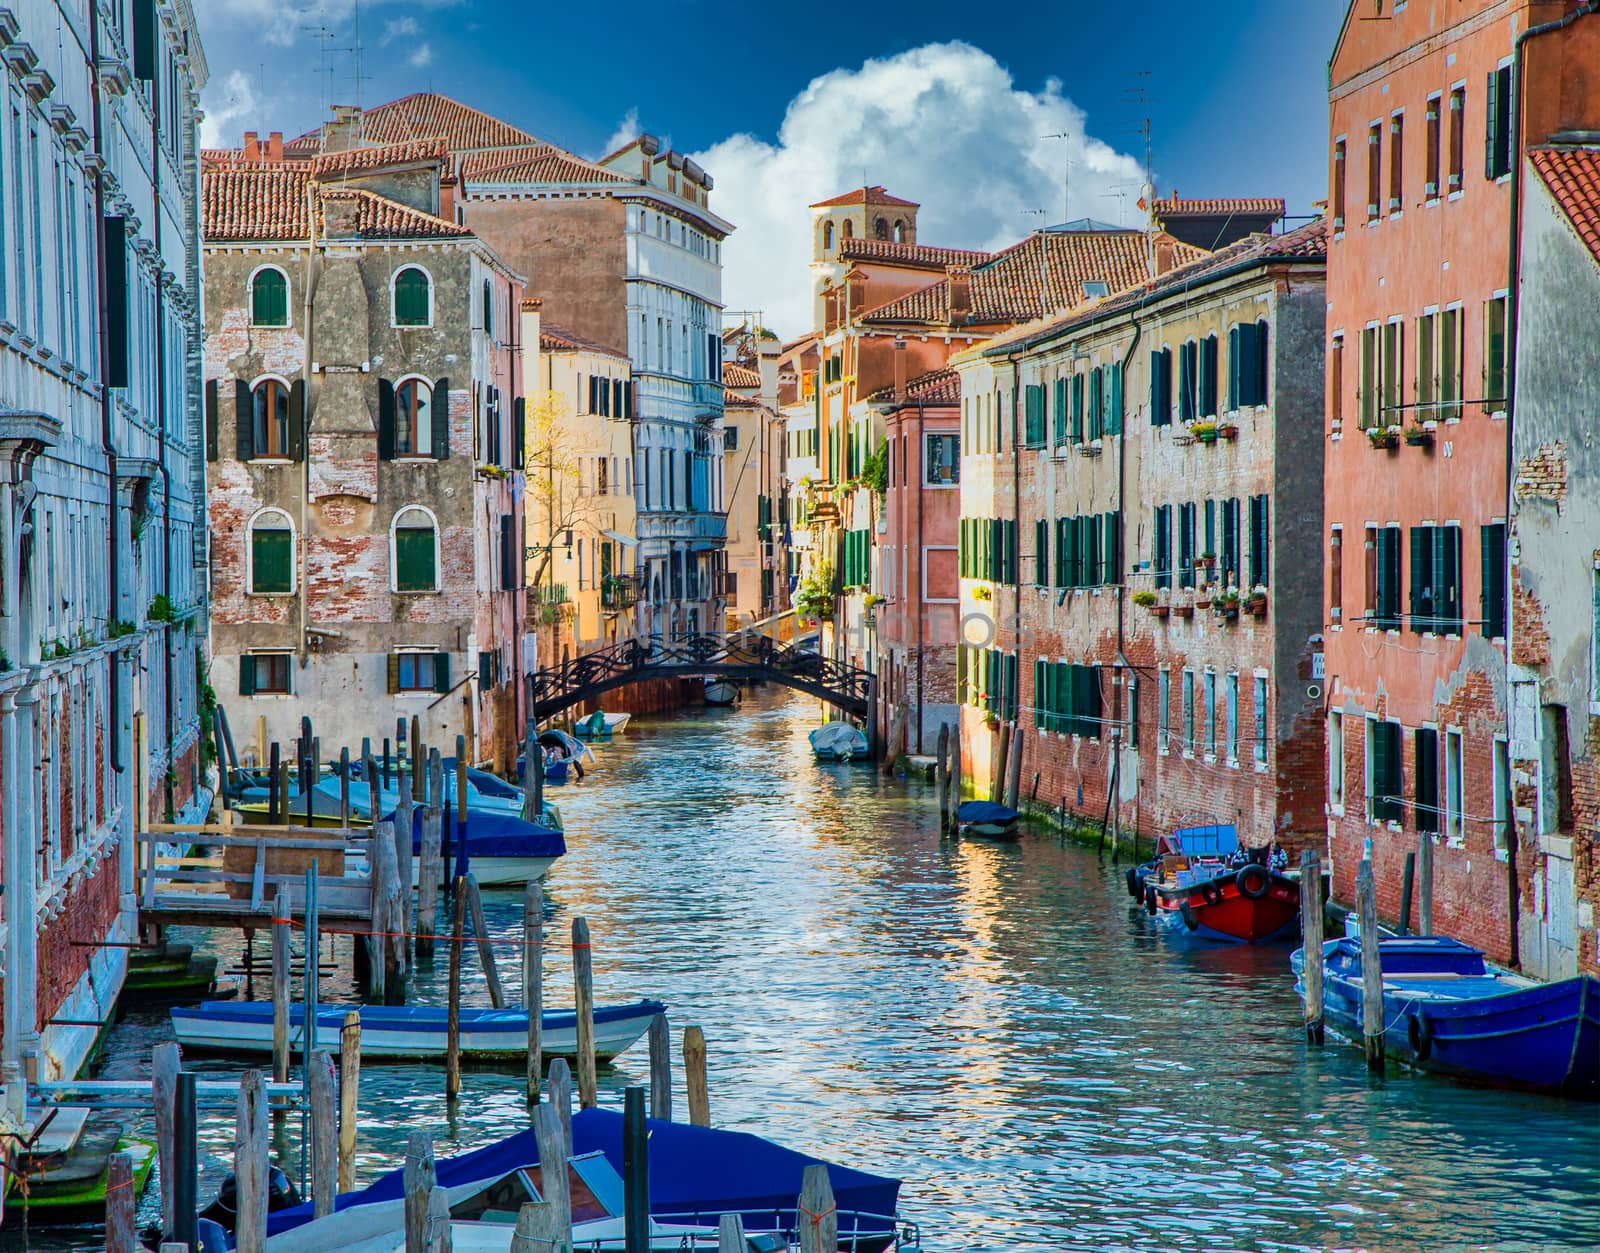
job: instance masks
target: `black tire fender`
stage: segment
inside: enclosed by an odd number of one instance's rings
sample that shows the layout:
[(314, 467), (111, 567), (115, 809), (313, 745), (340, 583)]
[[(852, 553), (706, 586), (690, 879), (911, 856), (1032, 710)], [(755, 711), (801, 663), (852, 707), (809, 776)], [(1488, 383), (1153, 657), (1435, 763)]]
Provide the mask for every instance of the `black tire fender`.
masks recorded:
[(1272, 884), (1272, 874), (1264, 867), (1256, 863), (1249, 863), (1239, 868), (1235, 876), (1235, 885), (1242, 896), (1254, 900), (1263, 899), (1268, 893)]
[(1417, 1007), (1408, 1015), (1407, 1026), (1407, 1036), (1409, 1047), (1418, 1061), (1427, 1061), (1431, 1055), (1434, 1035), (1433, 1026), (1430, 1019), (1421, 1008)]
[(1149, 915), (1154, 916), (1157, 912), (1157, 899), (1155, 887), (1147, 885), (1145, 889), (1144, 898), (1144, 902), (1146, 910)]
[(1186, 900), (1180, 903), (1179, 909), (1180, 915), (1187, 929), (1192, 932), (1198, 928), (1198, 920), (1189, 902)]
[(1216, 880), (1208, 880), (1200, 886), (1201, 895), (1208, 905), (1218, 904), (1222, 898), (1221, 889)]
[(1133, 899), (1137, 900), (1141, 898), (1143, 885), (1137, 867), (1128, 867), (1125, 875), (1128, 894)]

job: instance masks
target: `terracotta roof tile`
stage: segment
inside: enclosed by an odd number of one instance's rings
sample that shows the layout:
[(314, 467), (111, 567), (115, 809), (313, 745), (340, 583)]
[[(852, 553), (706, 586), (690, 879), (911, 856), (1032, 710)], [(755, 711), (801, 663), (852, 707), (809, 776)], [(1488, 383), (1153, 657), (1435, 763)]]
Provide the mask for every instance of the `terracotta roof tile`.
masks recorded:
[(1176, 291), (1192, 290), (1196, 285), (1238, 269), (1280, 261), (1326, 262), (1326, 225), (1321, 219), (1282, 235), (1253, 234), (1211, 254), (1179, 244), (1174, 255), (1190, 254), (1190, 258), (1153, 280), (1146, 278), (1105, 300), (1044, 319), (1038, 319), (994, 336), (983, 348), (984, 355), (1016, 343), (1054, 337), (1071, 328), (1089, 325)]
[[(213, 166), (203, 172), (201, 205), (202, 233), (207, 241), (225, 242), (244, 241), (276, 242), (308, 239), (310, 232), (307, 217), (307, 190), (315, 185), (308, 162), (264, 163), (256, 162)], [(471, 238), (471, 230), (364, 190), (332, 187), (317, 191), (323, 202), (352, 203), (357, 207), (356, 229), (360, 238), (371, 239)]]
[(950, 264), (976, 264), (989, 260), (992, 254), (980, 251), (883, 240), (850, 238), (840, 242), (839, 253), (840, 259), (872, 261), (943, 271)]
[(467, 154), (460, 161), (463, 178), (480, 183), (517, 183), (536, 184), (559, 183), (624, 183), (634, 181), (550, 144), (535, 144)]
[(913, 208), (920, 207), (918, 203), (896, 197), (886, 192), (882, 185), (864, 187), (813, 203), (810, 207), (814, 208), (858, 205), (863, 204)]
[(540, 331), (540, 349), (546, 352), (590, 352), (628, 360), (626, 353), (591, 340), (542, 321)]
[[(417, 93), (364, 111), (362, 119), (364, 140), (373, 144), (401, 143), (424, 137), (442, 136), (453, 151), (461, 152), (487, 148), (540, 144), (539, 138), (469, 106), (437, 93)], [(293, 148), (298, 155), (321, 148), (319, 128), (294, 139), (284, 146), (286, 154)]]
[[(987, 325), (1023, 322), (1054, 311), (1072, 308), (1085, 300), (1085, 282), (1104, 282), (1112, 294), (1147, 279), (1148, 272), (1145, 234), (1133, 230), (1082, 232), (1056, 231), (1038, 232), (969, 270), (969, 312), (962, 324)], [(891, 301), (865, 314), (862, 321), (875, 324), (900, 322), (951, 325), (951, 282), (949, 278)], [(1204, 255), (1201, 249), (1179, 243), (1173, 245), (1181, 262)]]
[(1204, 217), (1234, 215), (1283, 217), (1286, 211), (1286, 202), (1281, 198), (1235, 198), (1179, 199), (1173, 198), (1155, 200), (1150, 209), (1157, 221), (1186, 217)]
[(1547, 147), (1530, 150), (1528, 159), (1579, 237), (1596, 261), (1600, 263), (1600, 148)]
[(318, 155), (311, 160), (312, 169), (319, 179), (326, 179), (346, 174), (390, 166), (442, 160), (448, 155), (448, 142), (441, 136), (398, 143), (359, 147), (337, 152)]
[(431, 214), (425, 213), (363, 189), (325, 188), (320, 193), (324, 203), (356, 203), (358, 210), (358, 234), (361, 239), (471, 238), (474, 234), (470, 229)]
[(761, 378), (758, 370), (736, 363), (729, 362), (722, 365), (722, 382), (726, 387), (739, 388), (760, 388)]
[[(918, 376), (906, 382), (902, 403), (921, 401), (925, 405), (954, 405), (959, 403), (961, 394), (960, 377), (954, 368), (943, 367)], [(890, 385), (873, 392), (867, 399), (873, 401), (891, 401), (896, 399), (894, 386)]]

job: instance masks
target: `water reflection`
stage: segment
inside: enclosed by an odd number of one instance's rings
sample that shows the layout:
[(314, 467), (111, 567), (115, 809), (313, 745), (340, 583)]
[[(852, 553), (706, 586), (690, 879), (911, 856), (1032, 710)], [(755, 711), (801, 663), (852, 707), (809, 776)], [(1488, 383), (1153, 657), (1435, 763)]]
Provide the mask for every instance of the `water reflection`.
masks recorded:
[[(1282, 947), (1222, 948), (1156, 929), (1126, 896), (1120, 874), (1092, 852), (1033, 835), (1014, 846), (940, 840), (928, 784), (884, 779), (863, 765), (816, 767), (803, 738), (815, 715), (800, 699), (760, 698), (737, 709), (632, 723), (586, 782), (558, 790), (572, 849), (549, 877), (553, 916), (547, 996), (567, 1000), (569, 920), (583, 914), (593, 928), (598, 998), (656, 995), (671, 1005), (676, 1049), (684, 1024), (699, 1023), (708, 1035), (713, 1120), (905, 1180), (904, 1211), (922, 1223), (930, 1249), (1442, 1248), (1524, 1241), (1528, 1247), (1592, 1248), (1600, 1225), (1600, 1135), (1593, 1109), (1403, 1076), (1372, 1082), (1351, 1049), (1306, 1050)], [(468, 1070), (462, 1101), (447, 1108), (441, 1068), (369, 1066), (364, 1072), (360, 1172), (367, 1178), (393, 1164), (413, 1127), (469, 1147), (526, 1124), (516, 1075)], [(165, 1019), (155, 1014), (120, 1026), (107, 1049), (106, 1074), (140, 1075)], [(520, 894), (487, 894), (490, 928), (506, 942), (520, 938)], [(622, 1087), (646, 1080), (642, 1050), (602, 1076), (602, 1101), (620, 1104)], [(207, 1122), (208, 1179), (231, 1149), (231, 1116)], [(443, 996), (444, 958), (415, 985), (415, 1001), (437, 1003)], [(349, 997), (348, 961), (341, 947), (323, 998)], [(221, 934), (206, 941), (236, 964), (239, 937)], [(502, 970), (515, 987), (516, 957), (505, 947)]]

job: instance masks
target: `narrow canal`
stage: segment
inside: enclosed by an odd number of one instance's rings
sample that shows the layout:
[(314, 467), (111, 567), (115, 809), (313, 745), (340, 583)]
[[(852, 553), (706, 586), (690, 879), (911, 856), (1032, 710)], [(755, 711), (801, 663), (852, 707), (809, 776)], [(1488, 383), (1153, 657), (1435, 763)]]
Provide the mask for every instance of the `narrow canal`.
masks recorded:
[[(669, 1003), (676, 1056), (683, 1025), (698, 1022), (708, 1036), (713, 1122), (756, 1131), (837, 1161), (904, 1178), (903, 1213), (919, 1223), (929, 1250), (1593, 1248), (1600, 1237), (1600, 1123), (1593, 1108), (1397, 1074), (1371, 1081), (1353, 1049), (1307, 1050), (1287, 966), (1289, 945), (1231, 949), (1157, 931), (1126, 898), (1120, 872), (1092, 851), (1033, 834), (1014, 846), (940, 840), (928, 783), (882, 780), (864, 766), (815, 766), (804, 738), (815, 717), (810, 701), (765, 695), (737, 708), (637, 723), (609, 746), (586, 782), (557, 789), (571, 848), (547, 880), (554, 913), (546, 999), (570, 1004), (569, 922), (582, 914), (593, 929), (597, 1000), (655, 996)], [(526, 1125), (515, 1075), (469, 1070), (457, 1109), (445, 1107), (442, 1068), (369, 1066), (363, 1072), (362, 1178), (394, 1165), (412, 1128), (432, 1130), (443, 1152), (483, 1143)], [(145, 1075), (150, 1044), (167, 1033), (164, 1014), (132, 1014), (109, 1041), (102, 1074)], [(205, 1120), (206, 1198), (231, 1147), (231, 1112)], [(602, 1101), (620, 1104), (623, 1086), (647, 1080), (642, 1044), (602, 1078)], [(487, 894), (490, 929), (520, 939), (521, 892)], [(414, 1000), (443, 998), (443, 950), (435, 970), (421, 974)], [(348, 960), (324, 982), (323, 999), (349, 999)], [(237, 936), (198, 937), (236, 966)], [(515, 987), (516, 957), (508, 943), (501, 966)], [(473, 977), (469, 1000), (487, 1004), (481, 977)], [(32, 1248), (87, 1247), (38, 1239)]]

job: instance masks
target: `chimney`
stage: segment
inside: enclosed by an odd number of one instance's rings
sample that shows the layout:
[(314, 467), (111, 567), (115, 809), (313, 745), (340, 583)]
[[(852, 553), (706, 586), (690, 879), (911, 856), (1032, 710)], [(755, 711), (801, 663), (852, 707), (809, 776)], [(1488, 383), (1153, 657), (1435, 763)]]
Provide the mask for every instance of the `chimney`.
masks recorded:
[(274, 131), (269, 134), (265, 160), (275, 163), (281, 163), (283, 159), (283, 133)]
[(1164, 234), (1156, 237), (1154, 246), (1155, 264), (1155, 277), (1165, 274), (1174, 268), (1175, 260), (1175, 251), (1173, 238)]
[(778, 386), (780, 345), (778, 341), (759, 336), (756, 341), (757, 367), (761, 380), (758, 396), (766, 404), (775, 406), (777, 402)]
[(246, 131), (243, 136), (242, 153), (245, 160), (255, 161), (261, 159), (261, 152), (257, 133)]
[(950, 320), (952, 324), (964, 323), (970, 319), (971, 309), (970, 276), (970, 267), (952, 265), (947, 268), (949, 287)]
[(894, 396), (896, 400), (903, 399), (905, 394), (906, 378), (906, 371), (907, 343), (904, 337), (897, 336), (893, 342), (893, 362)]
[(539, 386), (541, 353), (542, 297), (525, 297), (521, 303), (521, 346), (522, 360), (521, 381), (524, 394), (529, 401), (525, 408), (532, 410), (531, 400)]
[(357, 106), (338, 105), (332, 108), (332, 120), (323, 125), (322, 150), (329, 153), (344, 151), (362, 145), (362, 110)]

